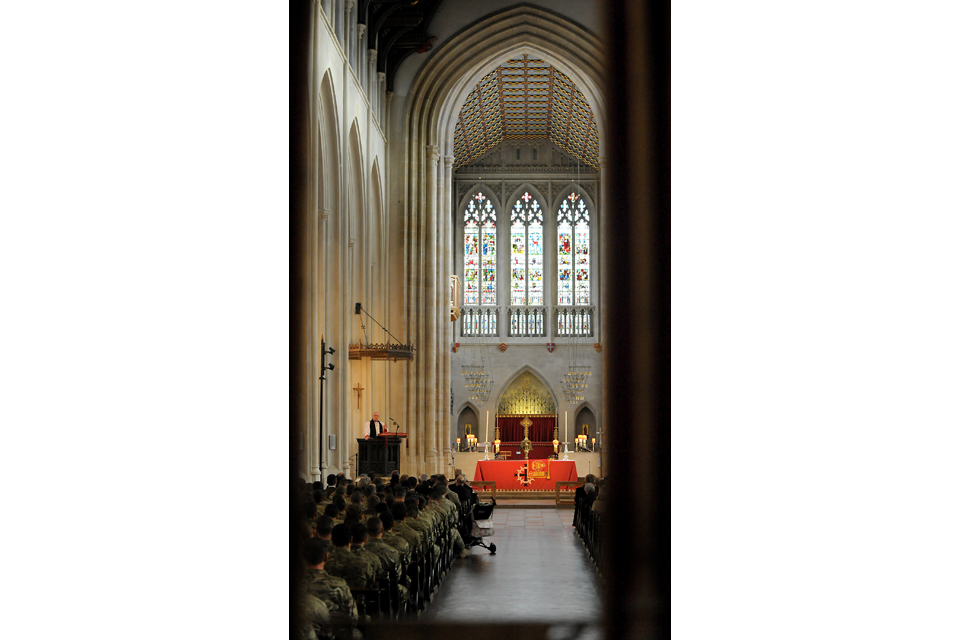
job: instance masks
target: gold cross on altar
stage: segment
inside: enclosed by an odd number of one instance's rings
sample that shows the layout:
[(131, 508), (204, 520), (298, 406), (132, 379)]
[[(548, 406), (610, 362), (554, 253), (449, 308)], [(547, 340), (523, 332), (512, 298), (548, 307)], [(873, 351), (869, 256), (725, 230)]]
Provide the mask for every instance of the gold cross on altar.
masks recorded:
[(365, 388), (361, 387), (359, 381), (357, 385), (357, 386), (353, 388), (357, 393), (358, 395), (358, 409), (360, 409), (360, 401), (361, 393), (364, 389)]

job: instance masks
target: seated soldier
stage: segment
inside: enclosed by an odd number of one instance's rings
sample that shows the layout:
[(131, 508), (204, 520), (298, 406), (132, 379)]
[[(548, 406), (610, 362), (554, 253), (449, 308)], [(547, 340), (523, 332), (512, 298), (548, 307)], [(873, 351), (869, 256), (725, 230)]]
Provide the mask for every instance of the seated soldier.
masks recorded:
[(383, 524), (379, 517), (371, 517), (366, 520), (367, 537), (364, 547), (367, 551), (376, 555), (381, 561), (381, 565), (386, 569), (400, 569), (400, 554), (398, 550), (383, 541)]
[(441, 475), (438, 476), (436, 489), (438, 487), (447, 499), (454, 503), (455, 506), (459, 508), (461, 504), (461, 501), (459, 495), (451, 490), (448, 485), (448, 481), (445, 475)]
[(383, 578), (387, 576), (387, 567), (384, 566), (379, 557), (365, 548), (365, 544), (368, 536), (366, 525), (362, 523), (351, 525), (351, 551), (359, 558), (368, 564), (373, 570), (378, 579)]
[[(459, 532), (455, 526), (451, 526), (448, 533), (449, 540), (455, 554), (462, 558), (472, 553), (472, 551), (466, 548)], [(435, 489), (431, 494), (428, 508), (440, 513), (445, 517), (449, 518), (449, 512), (445, 510), (442, 504), (444, 500), (441, 490)], [(445, 501), (452, 506), (452, 502)]]
[(339, 510), (335, 504), (330, 503), (325, 506), (323, 511), (323, 515), (329, 517), (334, 520), (338, 519), (339, 514)]
[(425, 549), (425, 535), (418, 531), (416, 531), (406, 524), (405, 520), (407, 515), (407, 510), (403, 503), (396, 501), (392, 509), (392, 514), (395, 521), (393, 529), (395, 533), (401, 537), (410, 545), (411, 549), (419, 550), (422, 553)]
[(410, 561), (413, 547), (401, 536), (393, 531), (394, 523), (394, 518), (390, 510), (382, 512), (379, 516), (383, 527), (382, 541), (394, 548), (400, 553), (402, 562), (406, 563)]
[(315, 536), (319, 539), (329, 542), (331, 541), (332, 530), (336, 523), (333, 519), (326, 515), (321, 515), (317, 520)]
[[(384, 533), (384, 525), (380, 517), (369, 517), (366, 522), (368, 536), (364, 548), (380, 558), (382, 566), (387, 570), (391, 569), (396, 571), (398, 578), (404, 575), (401, 552), (389, 544), (383, 539)], [(409, 576), (404, 576), (406, 583), (398, 583), (398, 592), (402, 601), (409, 602), (409, 593), (407, 587)], [(392, 526), (393, 521), (391, 516), (390, 521)]]
[(338, 511), (337, 519), (342, 521), (342, 514), (346, 509), (347, 505), (345, 499), (341, 496), (335, 496), (332, 501), (332, 502), (336, 507)]
[(423, 496), (415, 493), (408, 496), (404, 502), (405, 506), (409, 511), (411, 505), (417, 509), (417, 518), (410, 518), (409, 512), (405, 523), (412, 528), (416, 530), (421, 528), (426, 538), (433, 540), (438, 524), (432, 513), (424, 514), (420, 500)]
[[(425, 544), (429, 543), (432, 539), (429, 527), (426, 522), (420, 520), (421, 513), (419, 508), (415, 502), (411, 502), (406, 507), (406, 517), (403, 523), (416, 531), (420, 531), (423, 535)], [(440, 556), (440, 552), (439, 545), (431, 544), (434, 559)]]
[(371, 495), (366, 498), (366, 508), (363, 513), (364, 517), (368, 518), (376, 515), (376, 507), (380, 502), (380, 498), (375, 495)]
[(360, 522), (362, 518), (362, 510), (359, 504), (350, 503), (345, 510), (344, 515), (343, 523), (352, 526)]
[(329, 555), (329, 544), (315, 538), (305, 542), (303, 549), (303, 557), (306, 564), (304, 583), (307, 594), (316, 598), (324, 604), (329, 616), (328, 620), (322, 620), (322, 611), (313, 603), (307, 602), (308, 615), (313, 612), (311, 623), (320, 630), (323, 635), (331, 636), (331, 628), (355, 628), (358, 622), (358, 612), (348, 585), (345, 581), (328, 573), (325, 566)]
[(344, 524), (337, 524), (332, 531), (331, 538), (334, 548), (330, 553), (325, 568), (328, 573), (343, 578), (351, 588), (357, 589), (376, 588), (376, 574), (372, 567), (366, 562), (362, 560), (350, 551), (351, 535), (350, 528)]

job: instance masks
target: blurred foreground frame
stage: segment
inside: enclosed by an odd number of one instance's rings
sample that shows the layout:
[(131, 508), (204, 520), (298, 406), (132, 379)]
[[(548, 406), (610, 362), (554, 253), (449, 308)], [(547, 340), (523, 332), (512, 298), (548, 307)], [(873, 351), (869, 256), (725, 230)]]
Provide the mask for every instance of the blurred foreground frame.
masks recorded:
[[(617, 526), (604, 526), (606, 550), (602, 582), (604, 601), (603, 625), (605, 638), (656, 640), (670, 636), (670, 5), (650, 0), (606, 0), (607, 94), (611, 122), (606, 179), (616, 186), (617, 198), (606, 206), (618, 238), (602, 237), (604, 270), (608, 273), (605, 318), (605, 335), (616, 336), (616, 348), (604, 349), (604, 411), (610, 445), (605, 469), (612, 500), (606, 517)], [(290, 631), (295, 632), (297, 621), (296, 587), (302, 574), (295, 481), (300, 476), (299, 457), (302, 396), (309, 381), (302, 380), (304, 303), (305, 218), (307, 191), (309, 100), (307, 85), (310, 38), (310, 0), (290, 0), (290, 409)], [(366, 625), (365, 638), (398, 640), (445, 637), (465, 630), (473, 637), (509, 637), (514, 640), (576, 638), (589, 627), (541, 624), (442, 624), (412, 623)]]

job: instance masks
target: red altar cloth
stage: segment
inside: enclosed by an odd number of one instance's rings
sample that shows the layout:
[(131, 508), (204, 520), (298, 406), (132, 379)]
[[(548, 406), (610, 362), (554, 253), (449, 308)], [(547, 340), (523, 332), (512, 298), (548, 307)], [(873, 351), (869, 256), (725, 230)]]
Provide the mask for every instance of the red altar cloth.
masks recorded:
[(475, 480), (496, 481), (498, 490), (555, 491), (557, 481), (577, 481), (577, 475), (575, 462), (569, 461), (545, 460), (550, 479), (533, 477), (527, 485), (517, 477), (518, 470), (526, 469), (526, 460), (497, 460), (495, 461), (478, 461), (474, 476)]

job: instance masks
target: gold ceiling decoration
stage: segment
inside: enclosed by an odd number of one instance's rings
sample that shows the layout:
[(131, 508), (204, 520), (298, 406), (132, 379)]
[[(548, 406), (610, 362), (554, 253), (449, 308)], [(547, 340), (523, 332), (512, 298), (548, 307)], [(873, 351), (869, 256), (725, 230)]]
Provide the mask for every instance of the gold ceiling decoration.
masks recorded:
[(595, 169), (599, 169), (599, 135), (594, 115), (583, 94), (568, 76), (546, 62), (524, 54), (501, 65), (482, 79), (468, 96), (460, 112), (455, 130), (454, 148), (456, 169), (483, 155), (505, 139), (547, 139)]

